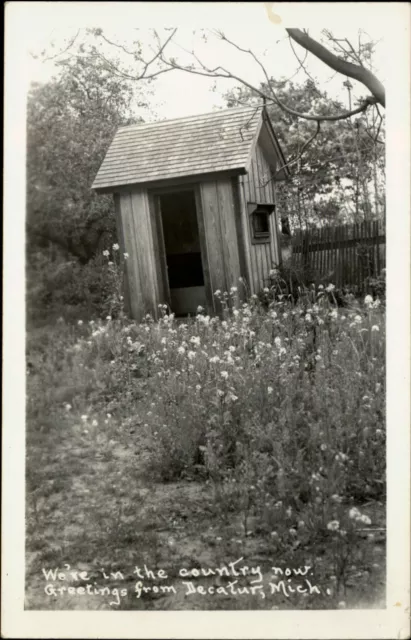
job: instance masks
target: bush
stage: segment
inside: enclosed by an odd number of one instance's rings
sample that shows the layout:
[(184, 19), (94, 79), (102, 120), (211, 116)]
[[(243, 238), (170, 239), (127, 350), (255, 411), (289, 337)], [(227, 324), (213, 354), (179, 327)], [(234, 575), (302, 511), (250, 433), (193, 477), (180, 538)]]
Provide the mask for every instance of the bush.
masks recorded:
[(80, 318), (104, 317), (108, 315), (117, 316), (123, 308), (122, 291), (122, 271), (117, 251), (112, 250), (112, 256), (98, 255), (85, 264), (81, 264), (78, 260), (64, 261), (60, 259), (50, 263), (45, 257), (39, 255), (35, 261), (31, 261), (27, 279), (27, 294), (26, 303), (29, 322), (35, 325), (44, 324), (61, 316), (73, 321)]
[(373, 296), (378, 298), (383, 301), (385, 301), (386, 295), (386, 271), (384, 268), (379, 275), (367, 278), (366, 283), (366, 287), (368, 292)]

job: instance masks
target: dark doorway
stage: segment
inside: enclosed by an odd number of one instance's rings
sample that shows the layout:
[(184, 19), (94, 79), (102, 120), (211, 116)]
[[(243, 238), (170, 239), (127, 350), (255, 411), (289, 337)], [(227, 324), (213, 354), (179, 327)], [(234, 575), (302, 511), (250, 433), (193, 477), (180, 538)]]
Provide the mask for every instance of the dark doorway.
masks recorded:
[(205, 292), (200, 240), (198, 227), (195, 194), (193, 190), (185, 190), (160, 195), (160, 206), (168, 277), (172, 310), (179, 315), (194, 313), (199, 305), (205, 306)]

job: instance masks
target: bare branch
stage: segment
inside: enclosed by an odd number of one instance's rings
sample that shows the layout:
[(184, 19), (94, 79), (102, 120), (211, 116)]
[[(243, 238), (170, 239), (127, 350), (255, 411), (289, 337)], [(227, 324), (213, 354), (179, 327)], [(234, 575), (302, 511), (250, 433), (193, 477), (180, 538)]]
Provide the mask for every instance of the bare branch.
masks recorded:
[(365, 68), (347, 61), (337, 56), (300, 29), (286, 29), (291, 38), (301, 46), (310, 52), (334, 70), (344, 75), (354, 79), (365, 85), (370, 91), (378, 103), (385, 107), (385, 90), (383, 85), (373, 73)]
[(304, 58), (302, 61), (299, 57), (295, 50), (291, 37), (289, 35), (289, 43), (293, 52), (294, 55), (299, 63), (299, 68), (302, 68), (306, 75), (311, 81), (313, 84), (313, 86), (318, 95), (321, 95), (320, 91), (316, 88), (314, 79), (312, 77), (308, 71), (305, 66), (305, 62), (308, 55), (308, 51), (305, 52)]
[(98, 33), (98, 34), (106, 43), (117, 48), (119, 48), (125, 52), (126, 54), (134, 56), (136, 55), (135, 52), (127, 50), (124, 46), (118, 43), (116, 43), (110, 40), (106, 37), (102, 31)]
[(181, 65), (173, 59), (167, 60), (162, 53), (161, 58), (163, 63), (175, 69), (188, 72), (194, 74), (209, 77), (218, 77), (235, 80), (246, 86), (258, 95), (264, 99), (275, 103), (284, 111), (293, 116), (304, 119), (318, 122), (327, 121), (331, 122), (345, 119), (364, 111), (372, 104), (376, 103), (376, 98), (369, 96), (365, 100), (358, 108), (335, 115), (310, 115), (301, 113), (289, 107), (279, 99), (274, 89), (263, 64), (251, 50), (247, 50), (234, 43), (223, 35), (219, 35), (233, 46), (239, 50), (249, 54), (253, 57), (262, 70), (266, 79), (267, 85), (271, 95), (267, 95), (265, 92), (219, 65), (213, 69), (208, 68), (193, 52), (189, 52), (182, 47), (181, 48), (192, 56), (196, 60), (200, 67), (188, 66)]
[(264, 184), (260, 185), (260, 188), (264, 188), (268, 183), (275, 179), (276, 176), (283, 170), (299, 162), (303, 154), (319, 133), (321, 124), (320, 121), (317, 121), (317, 127), (315, 132), (305, 143), (296, 157), (290, 161), (284, 164), (276, 170), (275, 174), (267, 181)]
[(79, 28), (77, 32), (74, 36), (70, 41), (67, 47), (58, 53), (52, 56), (50, 56), (43, 58), (43, 62), (47, 61), (52, 60), (60, 56), (65, 54), (73, 45), (78, 37), (80, 32)]

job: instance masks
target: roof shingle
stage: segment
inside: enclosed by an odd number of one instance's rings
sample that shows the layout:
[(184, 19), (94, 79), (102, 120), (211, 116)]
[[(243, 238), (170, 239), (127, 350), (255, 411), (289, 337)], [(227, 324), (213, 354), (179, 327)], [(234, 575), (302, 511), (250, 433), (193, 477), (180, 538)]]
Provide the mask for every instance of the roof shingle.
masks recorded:
[(261, 109), (254, 107), (242, 107), (218, 111), (212, 113), (153, 123), (133, 125), (121, 128), (117, 131), (91, 188), (98, 189), (135, 184), (213, 172), (241, 169), (246, 167), (250, 152), (261, 118)]

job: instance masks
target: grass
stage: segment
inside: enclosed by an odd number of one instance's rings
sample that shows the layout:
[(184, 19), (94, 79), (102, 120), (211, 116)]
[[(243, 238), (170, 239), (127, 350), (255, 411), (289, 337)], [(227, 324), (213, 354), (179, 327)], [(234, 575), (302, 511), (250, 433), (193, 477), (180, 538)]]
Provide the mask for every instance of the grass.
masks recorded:
[[(27, 428), (26, 608), (37, 609), (244, 609), (277, 608), (303, 609), (385, 607), (385, 313), (378, 301), (352, 302), (350, 308), (337, 308), (331, 291), (307, 291), (295, 305), (267, 294), (242, 304), (234, 287), (230, 293), (218, 294), (223, 309), (221, 318), (208, 318), (201, 309), (196, 317), (180, 321), (161, 307), (161, 318), (136, 324), (123, 317), (73, 324), (60, 320), (53, 326), (30, 331), (27, 342), (28, 383)], [(226, 586), (218, 596), (206, 592), (187, 596), (177, 572), (181, 568), (220, 567), (241, 558), (246, 565), (259, 568), (268, 597), (233, 595)], [(97, 593), (46, 595), (43, 569), (68, 568), (86, 571), (92, 584), (104, 586), (103, 573), (122, 572), (110, 580), (111, 598)], [(320, 593), (269, 594), (273, 565), (284, 569), (311, 566), (312, 582), (319, 586)], [(135, 566), (166, 571), (169, 585), (177, 585), (176, 594), (147, 591), (137, 598)], [(223, 578), (203, 578), (195, 584), (225, 586)], [(144, 580), (146, 586), (162, 583)], [(250, 586), (249, 575), (241, 584)]]

